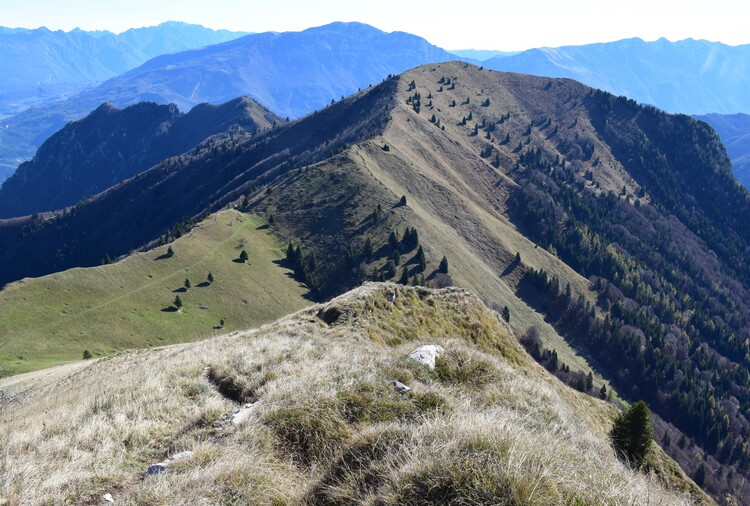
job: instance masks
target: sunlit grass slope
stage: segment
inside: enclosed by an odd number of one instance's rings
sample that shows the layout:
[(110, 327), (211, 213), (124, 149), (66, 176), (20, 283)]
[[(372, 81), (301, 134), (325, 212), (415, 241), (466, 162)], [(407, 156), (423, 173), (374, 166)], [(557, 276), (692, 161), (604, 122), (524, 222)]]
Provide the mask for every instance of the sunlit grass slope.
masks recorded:
[[(74, 269), (36, 279), (26, 279), (6, 286), (0, 293), (0, 365), (6, 374), (28, 371), (81, 358), (84, 350), (89, 350), (95, 357), (130, 348), (154, 346), (198, 339), (217, 333), (220, 321), (225, 319), (224, 331), (259, 325), (305, 306), (307, 289), (290, 277), (290, 271), (278, 263), (284, 254), (283, 248), (260, 219), (233, 211), (225, 211), (209, 217), (190, 232), (171, 244), (175, 255), (167, 257), (167, 246), (132, 255), (119, 262), (94, 268)], [(174, 311), (172, 305), (178, 294), (184, 304), (180, 312)], [(244, 248), (250, 257), (246, 264), (236, 261)], [(190, 279), (191, 289), (184, 290), (185, 279)], [(213, 283), (206, 283), (209, 271), (214, 279)]]

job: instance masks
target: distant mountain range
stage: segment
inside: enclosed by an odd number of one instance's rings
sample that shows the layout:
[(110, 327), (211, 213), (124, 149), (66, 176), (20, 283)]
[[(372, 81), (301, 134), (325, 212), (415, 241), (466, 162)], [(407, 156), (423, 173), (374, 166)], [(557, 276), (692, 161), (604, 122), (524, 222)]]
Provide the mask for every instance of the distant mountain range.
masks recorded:
[[(648, 43), (638, 38), (591, 45), (533, 49), (515, 54), (488, 50), (458, 50), (453, 55), (416, 36), (400, 32), (386, 33), (361, 23), (336, 23), (299, 32), (252, 34), (215, 45), (179, 52), (181, 48), (237, 37), (238, 33), (208, 30), (194, 25), (167, 23), (156, 27), (130, 30), (116, 36), (107, 32), (51, 32), (47, 30), (0, 30), (0, 40), (25, 38), (46, 41), (64, 39), (77, 44), (76, 54), (93, 54), (75, 75), (63, 68), (53, 73), (61, 77), (35, 87), (3, 92), (2, 82), (21, 79), (14, 75), (0, 77), (0, 119), (32, 104), (37, 106), (2, 120), (0, 127), (0, 183), (22, 162), (31, 158), (42, 142), (69, 121), (81, 118), (106, 101), (122, 108), (141, 101), (176, 104), (185, 111), (201, 102), (220, 104), (238, 96), (250, 96), (283, 117), (297, 118), (386, 77), (420, 64), (460, 58), (470, 61), (483, 60), (485, 68), (544, 76), (568, 78), (672, 112), (693, 114), (750, 112), (750, 45), (736, 46), (690, 39), (672, 43), (664, 39)], [(44, 68), (70, 61), (68, 53), (54, 53), (52, 63), (16, 73), (41, 82)], [(737, 171), (745, 170), (740, 140), (729, 150)], [(118, 71), (152, 55), (160, 55), (137, 67), (113, 77)], [(23, 63), (32, 67), (33, 58), (28, 51)], [(112, 78), (101, 85), (93, 86), (103, 75)], [(6, 48), (4, 53), (20, 55)], [(728, 146), (736, 140), (726, 139)]]
[(669, 112), (692, 114), (750, 112), (750, 45), (730, 46), (720, 43), (689, 39), (671, 42), (663, 38), (653, 42), (645, 42), (638, 37), (614, 42), (565, 47), (531, 49), (512, 56), (497, 56), (483, 62), (484, 66), (491, 69), (544, 76), (572, 78), (590, 86), (619, 95), (623, 95), (642, 103), (654, 105)]
[(457, 50), (450, 50), (451, 53), (460, 57), (474, 60), (480, 62), (487, 60), (494, 57), (505, 57), (520, 53), (520, 51), (510, 51), (488, 50), (466, 49), (461, 49)]
[(201, 103), (222, 103), (239, 96), (249, 96), (281, 116), (295, 118), (309, 113), (358, 90), (380, 82), (390, 74), (395, 74), (424, 63), (446, 61), (457, 58), (419, 37), (401, 32), (386, 33), (370, 26), (358, 23), (334, 23), (300, 32), (251, 34), (229, 42), (171, 55), (160, 56), (97, 87), (58, 102), (33, 108), (5, 120), (0, 131), (0, 181), (9, 176), (20, 163), (31, 158), (39, 145), (68, 121), (81, 118), (105, 101), (123, 107), (142, 101), (176, 104), (183, 111)]
[(0, 219), (65, 208), (137, 174), (164, 159), (181, 154), (213, 135), (240, 129), (250, 133), (273, 126), (281, 121), (277, 116), (250, 99), (240, 98), (219, 106), (204, 104), (198, 105), (185, 115), (174, 105), (159, 105), (148, 102), (138, 103), (121, 111), (107, 102), (83, 119), (69, 124), (51, 137), (42, 145), (33, 159), (20, 165), (18, 169), (0, 188)]
[(156, 56), (211, 45), (240, 37), (246, 33), (209, 29), (201, 26), (175, 22), (167, 22), (157, 26), (132, 29), (117, 35), (110, 32), (92, 32), (76, 29), (69, 32), (53, 31), (43, 27), (35, 29), (13, 29), (3, 28), (0, 32), (0, 68), (7, 69), (0, 74), (0, 114), (7, 116), (18, 112), (31, 105), (35, 105), (46, 96), (55, 97), (51, 90), (70, 89), (74, 85), (80, 90), (121, 74)]
[[(238, 38), (248, 33), (223, 30), (215, 30), (199, 25), (170, 21), (154, 26), (130, 29), (119, 34), (106, 31), (85, 31), (77, 28), (67, 32), (60, 30), (50, 30), (44, 27), (33, 29), (0, 27), (0, 35), (3, 43), (0, 47), (0, 59), (4, 64), (11, 63), (22, 66), (18, 72), (4, 73), (0, 78), (0, 91), (6, 91), (34, 85), (106, 79), (124, 72), (153, 57), (219, 43)], [(44, 74), (41, 63), (55, 66)]]

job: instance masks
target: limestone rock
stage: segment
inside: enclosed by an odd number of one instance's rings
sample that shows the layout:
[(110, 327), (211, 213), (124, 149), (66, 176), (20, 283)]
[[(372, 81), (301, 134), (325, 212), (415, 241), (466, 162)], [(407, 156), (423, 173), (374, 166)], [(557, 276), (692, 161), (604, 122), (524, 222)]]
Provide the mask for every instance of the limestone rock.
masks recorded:
[(440, 345), (423, 345), (418, 348), (408, 355), (409, 358), (417, 361), (425, 365), (431, 369), (435, 369), (435, 360), (444, 350)]
[(230, 423), (236, 426), (242, 423), (248, 418), (251, 413), (253, 409), (254, 404), (248, 403), (233, 412), (230, 419)]
[(158, 474), (163, 472), (167, 470), (170, 466), (176, 462), (189, 459), (192, 455), (192, 451), (185, 451), (178, 453), (163, 461), (156, 464), (151, 465), (148, 469), (145, 474), (148, 475)]
[(411, 388), (404, 384), (398, 381), (394, 380), (392, 383), (395, 390), (399, 393), (403, 394), (408, 392), (411, 391)]

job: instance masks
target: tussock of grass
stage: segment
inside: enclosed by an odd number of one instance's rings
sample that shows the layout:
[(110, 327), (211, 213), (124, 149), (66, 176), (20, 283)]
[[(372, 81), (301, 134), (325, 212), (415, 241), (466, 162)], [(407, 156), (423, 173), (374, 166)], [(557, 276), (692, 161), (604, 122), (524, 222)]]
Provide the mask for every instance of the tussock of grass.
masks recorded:
[[(127, 353), (105, 360), (90, 360), (83, 366), (0, 380), (0, 388), (30, 389), (22, 406), (0, 413), (0, 496), (8, 504), (98, 502), (105, 492), (126, 504), (303, 504), (554, 504), (690, 504), (696, 501), (687, 492), (671, 492), (668, 487), (683, 488), (685, 481), (675, 474), (643, 475), (626, 468), (615, 456), (607, 436), (615, 411), (608, 405), (567, 388), (531, 360), (508, 334), (507, 327), (474, 297), (460, 290), (427, 291), (372, 283), (331, 302), (343, 311), (338, 324), (330, 326), (315, 317), (321, 306), (304, 310), (258, 330), (231, 334), (200, 343)], [(235, 427), (225, 420), (238, 405), (213, 386), (224, 383), (234, 392), (254, 391), (258, 397), (245, 421)], [(419, 344), (438, 343), (447, 350), (436, 372), (405, 358)], [(147, 466), (188, 449), (194, 456), (158, 476), (142, 477)], [(390, 384), (396, 378), (408, 384), (413, 391), (399, 395)], [(399, 293), (395, 304), (384, 302), (386, 290)]]
[(344, 444), (350, 433), (349, 429), (332, 402), (320, 401), (316, 403), (282, 408), (271, 413), (265, 418), (265, 422), (282, 444), (285, 452), (299, 458), (302, 463), (309, 465), (313, 463), (329, 460), (335, 455)]
[(465, 385), (476, 387), (481, 387), (493, 380), (493, 366), (487, 361), (476, 354), (471, 354), (463, 350), (451, 350), (446, 353), (436, 358), (434, 373), (440, 381), (450, 384)]
[(350, 389), (340, 391), (337, 395), (338, 407), (343, 417), (350, 423), (383, 423), (407, 420), (412, 420), (421, 416), (427, 416), (447, 409), (446, 402), (440, 395), (434, 392), (410, 392), (406, 394), (398, 394), (389, 384), (382, 384), (364, 383)]

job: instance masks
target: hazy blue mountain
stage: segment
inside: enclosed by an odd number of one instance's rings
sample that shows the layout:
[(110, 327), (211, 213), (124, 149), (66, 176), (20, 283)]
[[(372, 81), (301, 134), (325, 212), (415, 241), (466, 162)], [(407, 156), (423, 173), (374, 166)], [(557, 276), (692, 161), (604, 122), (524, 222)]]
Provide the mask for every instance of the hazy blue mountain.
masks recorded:
[(488, 50), (466, 49), (461, 49), (459, 50), (450, 50), (451, 53), (457, 56), (482, 62), (494, 57), (502, 57), (511, 56), (520, 53), (520, 51), (508, 51)]
[(69, 32), (52, 31), (42, 27), (34, 30), (23, 30), (0, 33), (0, 67), (6, 70), (0, 74), (0, 92), (5, 92), (30, 88), (41, 85), (101, 81), (122, 73), (140, 64), (143, 60), (143, 56), (136, 53), (131, 46), (120, 43), (114, 33), (95, 36), (78, 29)]
[(127, 71), (160, 54), (183, 51), (233, 39), (246, 34), (224, 31), (216, 31), (197, 25), (168, 22), (157, 26), (129, 30), (119, 35), (104, 31), (91, 32), (75, 29), (69, 32), (53, 31), (43, 27), (34, 30), (0, 28), (0, 68), (7, 70), (0, 74), (0, 115), (11, 115), (54, 98), (65, 98), (67, 94), (57, 97), (49, 91), (59, 87), (80, 91)]
[(729, 115), (725, 115), (715, 113), (695, 117), (710, 124), (718, 133), (725, 145), (732, 162), (732, 166), (735, 176), (746, 188), (750, 188), (750, 115), (741, 113)]
[(492, 69), (555, 77), (567, 77), (618, 95), (624, 95), (643, 103), (655, 105), (667, 111), (691, 114), (750, 112), (750, 45), (728, 46), (720, 43), (689, 39), (672, 43), (665, 39), (649, 42), (636, 38), (607, 43), (551, 48), (532, 49), (512, 56), (492, 58), (484, 62), (484, 66)]
[(247, 34), (247, 32), (236, 32), (225, 30), (212, 30), (199, 25), (170, 21), (156, 26), (131, 29), (117, 35), (118, 40), (135, 48), (148, 58), (152, 58), (160, 55), (179, 52), (189, 49), (198, 48), (235, 39)]
[(103, 102), (110, 102), (120, 108), (142, 101), (177, 104), (181, 110), (187, 110), (199, 103), (222, 103), (238, 96), (249, 96), (283, 117), (300, 117), (371, 84), (377, 84), (390, 74), (396, 74), (421, 64), (452, 60), (454, 56), (419, 37), (401, 32), (386, 33), (368, 25), (357, 23), (334, 23), (298, 32), (252, 34), (228, 42), (175, 54), (159, 56), (124, 74), (64, 101), (31, 109), (3, 121), (4, 128), (0, 129), (0, 178), (31, 157), (38, 146), (67, 122), (84, 116)]
[(149, 99), (162, 98), (186, 108), (199, 102), (221, 102), (238, 95), (249, 95), (282, 116), (299, 117), (368, 85), (378, 83), (388, 75), (398, 73), (420, 64), (455, 59), (452, 55), (417, 36), (401, 32), (386, 33), (366, 24), (356, 23), (334, 23), (298, 32), (252, 34), (229, 42), (178, 54), (160, 56), (131, 71), (110, 81), (93, 91), (118, 100), (130, 100), (150, 93)]

